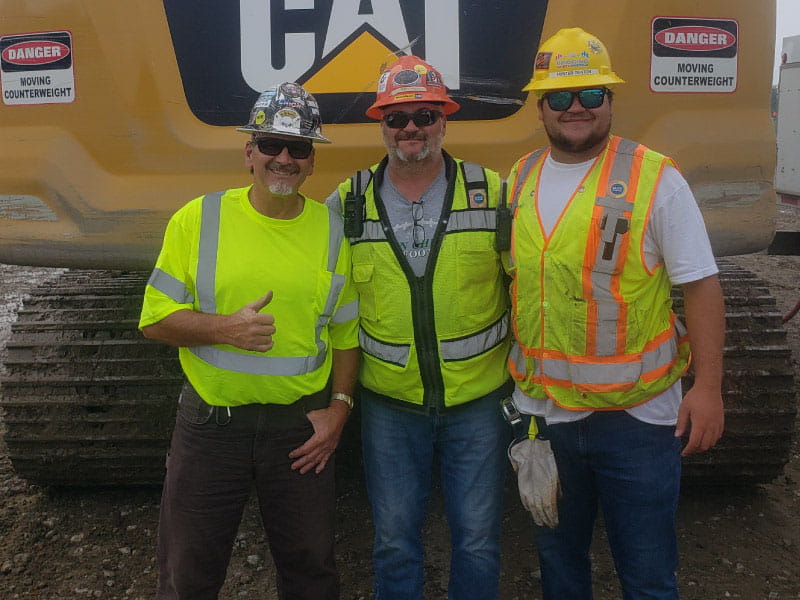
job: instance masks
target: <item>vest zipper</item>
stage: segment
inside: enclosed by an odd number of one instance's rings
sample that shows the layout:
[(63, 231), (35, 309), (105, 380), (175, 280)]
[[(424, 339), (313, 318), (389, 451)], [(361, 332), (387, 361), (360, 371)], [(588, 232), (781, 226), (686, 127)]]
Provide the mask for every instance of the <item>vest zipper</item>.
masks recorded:
[(446, 178), (448, 182), (441, 215), (432, 241), (424, 275), (418, 278), (403, 255), (399, 244), (390, 226), (388, 216), (378, 190), (382, 180), (386, 163), (386, 158), (376, 171), (373, 184), (373, 195), (376, 207), (390, 246), (408, 282), (411, 298), (412, 318), (417, 359), (423, 391), (423, 405), (429, 414), (438, 414), (445, 408), (444, 383), (441, 371), (438, 341), (436, 333), (433, 288), (436, 264), (452, 206), (456, 178), (455, 161), (443, 151)]

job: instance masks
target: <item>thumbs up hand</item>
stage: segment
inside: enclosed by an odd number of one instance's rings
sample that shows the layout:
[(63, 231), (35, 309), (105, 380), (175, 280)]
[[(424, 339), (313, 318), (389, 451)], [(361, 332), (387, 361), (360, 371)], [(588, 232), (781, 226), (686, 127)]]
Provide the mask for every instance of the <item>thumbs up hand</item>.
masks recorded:
[(266, 295), (245, 305), (237, 311), (226, 318), (221, 325), (219, 332), (229, 344), (245, 350), (263, 352), (270, 350), (273, 346), (272, 336), (276, 330), (274, 324), (274, 315), (259, 312), (271, 302), (274, 293), (270, 290)]

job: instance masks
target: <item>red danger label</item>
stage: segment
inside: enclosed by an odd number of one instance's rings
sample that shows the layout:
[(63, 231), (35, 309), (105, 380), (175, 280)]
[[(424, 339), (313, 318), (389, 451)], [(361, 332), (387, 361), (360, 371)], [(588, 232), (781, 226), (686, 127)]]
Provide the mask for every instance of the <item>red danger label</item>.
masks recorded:
[(659, 31), (655, 36), (655, 40), (660, 44), (666, 47), (686, 51), (712, 51), (719, 50), (733, 46), (736, 42), (736, 37), (731, 33), (722, 29), (703, 26), (678, 26)]
[(14, 44), (4, 49), (2, 53), (2, 59), (10, 63), (18, 65), (40, 65), (58, 61), (64, 58), (69, 54), (70, 50), (67, 45), (52, 41), (34, 40), (36, 41), (27, 41)]

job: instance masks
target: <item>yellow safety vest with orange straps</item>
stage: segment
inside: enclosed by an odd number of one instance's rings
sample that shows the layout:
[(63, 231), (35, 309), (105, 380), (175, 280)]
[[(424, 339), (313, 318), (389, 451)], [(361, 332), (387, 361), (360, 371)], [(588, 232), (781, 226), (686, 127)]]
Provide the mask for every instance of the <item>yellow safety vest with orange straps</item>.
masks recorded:
[(522, 390), (531, 397), (549, 398), (563, 408), (575, 410), (613, 410), (633, 407), (668, 389), (686, 370), (690, 357), (687, 333), (672, 311), (669, 279), (662, 263), (649, 270), (644, 258), (644, 240), (654, 196), (663, 170), (672, 160), (630, 140), (612, 136), (605, 150), (601, 153), (568, 203), (552, 232), (545, 235), (538, 215), (536, 197), (546, 149), (525, 156), (515, 164), (509, 176), (514, 214), (509, 271), (512, 277), (512, 327), (517, 341), (508, 360), (511, 373)]

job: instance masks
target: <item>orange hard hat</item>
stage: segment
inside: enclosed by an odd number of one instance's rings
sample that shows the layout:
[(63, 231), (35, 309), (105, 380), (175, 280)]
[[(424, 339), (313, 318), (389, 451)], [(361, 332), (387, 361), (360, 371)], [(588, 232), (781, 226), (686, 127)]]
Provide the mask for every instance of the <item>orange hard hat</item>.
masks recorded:
[(442, 105), (444, 114), (450, 114), (456, 112), (461, 107), (448, 94), (440, 73), (432, 66), (418, 57), (411, 55), (403, 55), (383, 72), (379, 80), (376, 101), (367, 109), (366, 115), (374, 119), (381, 119), (383, 108), (397, 104), (408, 102), (425, 102), (438, 103)]

